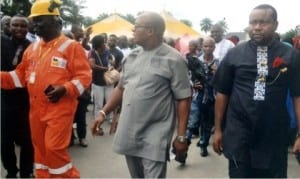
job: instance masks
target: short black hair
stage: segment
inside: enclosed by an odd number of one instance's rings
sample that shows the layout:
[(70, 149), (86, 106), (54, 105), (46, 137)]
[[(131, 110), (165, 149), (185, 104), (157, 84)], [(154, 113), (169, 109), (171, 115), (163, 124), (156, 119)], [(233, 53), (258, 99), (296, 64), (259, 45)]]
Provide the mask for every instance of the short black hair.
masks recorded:
[(277, 13), (276, 9), (272, 6), (268, 4), (262, 4), (257, 6), (253, 9), (270, 9), (272, 12), (272, 18), (276, 23), (277, 21)]
[(12, 16), (10, 21), (11, 21), (15, 18), (22, 18), (27, 24), (28, 26), (29, 24), (29, 19), (27, 17), (23, 15), (18, 13), (19, 14), (17, 14), (13, 16)]
[(96, 49), (102, 46), (105, 42), (104, 36), (102, 35), (97, 35), (93, 37), (92, 41), (92, 45), (93, 49)]
[(109, 37), (118, 38), (117, 35), (113, 34), (110, 34)]

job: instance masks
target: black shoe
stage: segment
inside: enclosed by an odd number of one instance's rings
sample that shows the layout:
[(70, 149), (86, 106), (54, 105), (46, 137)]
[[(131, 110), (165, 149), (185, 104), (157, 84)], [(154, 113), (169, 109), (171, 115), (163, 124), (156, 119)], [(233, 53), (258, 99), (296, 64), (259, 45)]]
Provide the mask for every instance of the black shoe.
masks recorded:
[(187, 141), (188, 147), (191, 143), (191, 139), (187, 139)]
[(20, 178), (35, 178), (33, 174), (34, 173), (24, 173), (20, 172)]
[(8, 173), (6, 176), (6, 178), (17, 178), (17, 173)]
[(19, 171), (19, 169), (17, 168), (11, 170), (7, 170), (7, 173), (6, 178), (17, 178), (17, 174)]
[(208, 156), (208, 152), (206, 147), (202, 148), (200, 150), (200, 154), (203, 158), (204, 157)]
[(88, 145), (86, 139), (79, 139), (79, 145), (82, 147), (88, 147)]

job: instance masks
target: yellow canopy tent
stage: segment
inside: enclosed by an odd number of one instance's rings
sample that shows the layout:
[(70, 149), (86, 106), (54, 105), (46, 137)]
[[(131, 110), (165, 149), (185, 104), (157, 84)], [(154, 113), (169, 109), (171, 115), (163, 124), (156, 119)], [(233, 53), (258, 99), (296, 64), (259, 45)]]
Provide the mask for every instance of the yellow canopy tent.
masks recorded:
[(92, 31), (91, 38), (96, 35), (103, 33), (112, 34), (114, 34), (118, 36), (122, 35), (126, 35), (128, 37), (132, 37), (132, 34), (133, 24), (116, 14), (114, 14), (88, 27), (92, 27)]
[(201, 37), (200, 33), (196, 31), (190, 27), (176, 19), (168, 13), (166, 11), (162, 11), (161, 14), (161, 15), (165, 21), (166, 26), (166, 30), (164, 36), (167, 37), (175, 38), (176, 39), (187, 35), (193, 38), (197, 38)]

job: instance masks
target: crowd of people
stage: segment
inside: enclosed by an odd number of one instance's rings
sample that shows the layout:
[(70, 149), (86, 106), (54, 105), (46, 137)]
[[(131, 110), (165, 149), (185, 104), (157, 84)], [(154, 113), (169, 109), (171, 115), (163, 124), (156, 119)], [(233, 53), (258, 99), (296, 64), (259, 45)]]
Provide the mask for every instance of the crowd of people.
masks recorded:
[[(293, 153), (300, 155), (300, 70), (300, 60), (299, 43), (295, 40), (288, 44), (277, 38), (277, 11), (270, 5), (264, 4), (256, 7), (250, 12), (248, 31), (249, 41), (241, 41), (236, 35), (226, 39), (222, 26), (216, 24), (211, 27), (210, 36), (190, 40), (187, 54), (182, 54), (176, 45), (176, 39), (164, 37), (165, 22), (159, 14), (152, 12), (141, 12), (136, 19), (133, 30), (134, 46), (126, 36), (104, 33), (90, 38), (91, 28), (84, 30), (80, 24), (73, 24), (70, 29), (63, 29), (59, 9), (59, 2), (47, 0), (40, 0), (33, 3), (29, 18), (19, 15), (2, 17), (1, 23), (1, 160), (9, 178), (32, 178), (80, 178), (80, 172), (72, 163), (68, 148), (77, 143), (84, 148), (88, 147), (86, 114), (89, 104), (93, 105), (93, 122), (90, 128), (92, 135), (102, 136), (105, 132), (102, 127), (103, 122), (108, 121), (111, 125), (110, 134), (114, 134), (113, 151), (125, 156), (129, 172), (132, 178), (167, 178), (167, 163), (170, 159), (170, 150), (175, 154), (175, 160), (183, 164), (188, 162), (187, 156), (192, 143), (192, 138), (200, 138), (196, 144), (202, 157), (209, 157), (208, 148), (211, 142), (214, 151), (218, 154), (223, 154), (228, 160), (229, 178), (287, 178), (287, 157), (289, 145), (293, 145)], [(104, 74), (113, 68), (121, 74), (117, 83), (108, 83)], [(20, 146), (20, 155), (15, 155), (15, 145)]]

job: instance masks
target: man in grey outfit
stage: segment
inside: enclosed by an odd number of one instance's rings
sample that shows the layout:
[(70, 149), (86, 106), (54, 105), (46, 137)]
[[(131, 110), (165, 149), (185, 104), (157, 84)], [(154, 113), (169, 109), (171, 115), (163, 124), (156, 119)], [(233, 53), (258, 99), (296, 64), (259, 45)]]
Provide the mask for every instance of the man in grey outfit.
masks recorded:
[(183, 57), (174, 49), (163, 42), (163, 36), (165, 29), (165, 22), (159, 14), (150, 12), (143, 12), (137, 17), (133, 31), (134, 40), (140, 47), (133, 50), (123, 62), (122, 67), (121, 78), (118, 84), (107, 103), (96, 118), (92, 127), (92, 134), (96, 133), (99, 125), (104, 121), (105, 115), (112, 111), (117, 106), (122, 103), (122, 109), (118, 126), (114, 140), (113, 150), (117, 153), (125, 155), (130, 174), (134, 178), (165, 178), (167, 165), (166, 163), (169, 158), (169, 152), (176, 124), (176, 119), (178, 120), (177, 129), (177, 136), (173, 142), (173, 146), (177, 155), (184, 155), (187, 150), (187, 146), (185, 134), (189, 113), (190, 106), (191, 90), (189, 83), (187, 65)]

